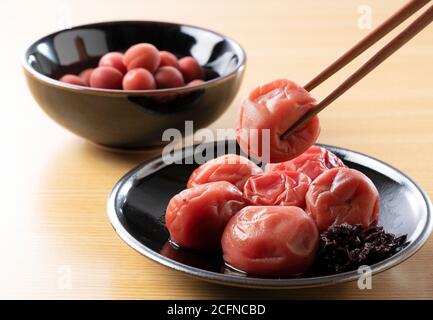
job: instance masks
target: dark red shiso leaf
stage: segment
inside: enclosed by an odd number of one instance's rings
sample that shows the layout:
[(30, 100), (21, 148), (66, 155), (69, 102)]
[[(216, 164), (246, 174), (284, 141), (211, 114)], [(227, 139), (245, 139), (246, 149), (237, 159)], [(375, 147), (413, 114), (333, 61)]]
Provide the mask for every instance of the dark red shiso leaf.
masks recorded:
[(320, 275), (332, 274), (355, 270), (362, 265), (371, 265), (387, 258), (398, 252), (408, 244), (406, 234), (398, 237), (390, 233), (386, 233), (382, 226), (372, 225), (366, 229), (360, 224), (356, 225), (342, 224), (332, 226), (320, 235), (320, 241), (317, 259), (309, 274)]

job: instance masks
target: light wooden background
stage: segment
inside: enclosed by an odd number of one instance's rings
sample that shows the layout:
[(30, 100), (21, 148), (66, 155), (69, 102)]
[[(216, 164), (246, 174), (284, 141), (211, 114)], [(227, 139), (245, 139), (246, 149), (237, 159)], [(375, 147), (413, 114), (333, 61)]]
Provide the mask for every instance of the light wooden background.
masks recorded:
[[(67, 132), (44, 115), (28, 92), (21, 72), (19, 59), (25, 45), (37, 37), (70, 25), (117, 19), (149, 19), (184, 22), (214, 29), (237, 39), (248, 52), (248, 65), (245, 80), (236, 100), (230, 108), (212, 127), (217, 128), (234, 126), (234, 114), (242, 96), (259, 83), (283, 76), (304, 83), (346, 48), (368, 31), (358, 27), (359, 7), (371, 6), (374, 26), (403, 4), (405, 0), (275, 1), (228, 0), (210, 1), (76, 1), (34, 1), (0, 1), (0, 26), (2, 42), (0, 53), (1, 122), (0, 133), (2, 150), (0, 158), (1, 170), (0, 190), (1, 198), (0, 247), (0, 298), (234, 298), (433, 298), (433, 239), (408, 261), (373, 278), (373, 290), (360, 291), (354, 282), (326, 288), (285, 291), (266, 291), (225, 287), (201, 282), (165, 268), (141, 256), (121, 241), (108, 223), (105, 204), (112, 186), (124, 173), (144, 160), (147, 156), (114, 154), (100, 150)], [(334, 104), (321, 115), (322, 127), (321, 142), (354, 149), (384, 160), (407, 173), (433, 197), (433, 26), (431, 26)], [(350, 68), (314, 92), (319, 99), (348, 72)]]

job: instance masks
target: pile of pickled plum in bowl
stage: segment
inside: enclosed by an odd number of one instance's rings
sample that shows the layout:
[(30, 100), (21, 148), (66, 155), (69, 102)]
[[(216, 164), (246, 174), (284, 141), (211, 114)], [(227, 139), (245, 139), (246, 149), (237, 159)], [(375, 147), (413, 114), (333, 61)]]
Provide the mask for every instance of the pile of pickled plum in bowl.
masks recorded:
[(196, 60), (190, 56), (183, 57), (179, 59), (172, 53), (167, 51), (159, 51), (154, 45), (147, 43), (140, 43), (134, 45), (127, 49), (125, 53), (117, 52), (110, 52), (101, 57), (96, 68), (90, 68), (83, 70), (77, 75), (71, 74), (67, 74), (61, 77), (59, 81), (75, 85), (86, 86), (95, 88), (106, 89), (143, 90), (165, 89), (186, 86), (192, 86), (202, 84), (204, 76), (204, 71)]
[[(297, 276), (305, 274), (330, 274), (353, 270), (362, 265), (369, 265), (388, 258), (406, 245), (406, 236), (396, 237), (377, 225), (379, 217), (379, 194), (373, 182), (363, 173), (347, 167), (336, 155), (324, 148), (313, 145), (319, 134), (319, 120), (317, 116), (284, 140), (279, 136), (303, 114), (315, 106), (315, 101), (305, 89), (288, 80), (281, 79), (258, 87), (251, 92), (241, 105), (237, 126), (237, 141), (243, 151), (254, 159), (263, 161), (263, 150), (269, 150), (268, 163), (262, 168), (247, 158), (232, 154), (225, 155), (204, 163), (191, 174), (185, 189), (171, 199), (166, 210), (165, 218), (172, 245), (197, 252), (209, 252), (222, 253), (225, 265), (238, 271), (253, 275), (270, 276)], [(260, 141), (265, 131), (269, 136), (269, 147), (249, 141)]]

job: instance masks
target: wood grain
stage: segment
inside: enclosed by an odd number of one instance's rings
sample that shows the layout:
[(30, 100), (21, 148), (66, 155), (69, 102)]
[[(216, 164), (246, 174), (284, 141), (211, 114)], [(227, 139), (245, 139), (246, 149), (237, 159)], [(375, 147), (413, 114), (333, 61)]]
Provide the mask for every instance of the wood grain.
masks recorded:
[[(356, 0), (338, 1), (295, 1), (167, 1), (147, 2), (139, 0), (125, 2), (113, 1), (42, 1), (29, 2), (0, 1), (0, 24), (3, 44), (0, 57), (3, 74), (0, 80), (2, 90), (1, 143), (2, 147), (1, 166), (2, 221), (0, 225), (0, 298), (115, 298), (126, 299), (281, 298), (397, 299), (410, 298), (433, 299), (433, 238), (415, 256), (398, 266), (374, 277), (372, 290), (359, 290), (354, 282), (325, 288), (277, 291), (240, 289), (205, 283), (160, 266), (138, 254), (119, 239), (108, 223), (105, 204), (112, 186), (128, 170), (145, 160), (148, 155), (121, 155), (103, 151), (65, 131), (45, 116), (30, 95), (21, 74), (19, 58), (25, 45), (36, 37), (70, 24), (119, 19), (153, 19), (185, 22), (204, 26), (224, 33), (236, 39), (245, 47), (249, 59), (245, 80), (238, 96), (226, 114), (213, 124), (212, 128), (233, 127), (234, 114), (242, 96), (259, 83), (284, 76), (303, 84), (369, 30), (361, 30), (357, 24), (360, 6), (371, 5), (374, 26), (404, 4), (405, 0), (385, 1)], [(363, 152), (386, 161), (413, 177), (433, 197), (433, 97), (432, 82), (433, 30), (429, 27), (321, 114), (322, 128), (320, 142), (341, 146)], [(352, 71), (349, 67), (346, 72), (333, 78), (314, 92), (319, 99)], [(64, 281), (69, 273), (71, 281)]]

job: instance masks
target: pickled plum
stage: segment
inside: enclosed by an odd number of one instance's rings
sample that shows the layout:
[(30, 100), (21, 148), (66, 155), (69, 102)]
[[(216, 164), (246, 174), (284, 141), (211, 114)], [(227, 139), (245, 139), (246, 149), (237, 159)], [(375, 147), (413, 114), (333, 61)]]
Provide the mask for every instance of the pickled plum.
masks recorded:
[(126, 67), (123, 62), (123, 58), (124, 56), (122, 53), (118, 52), (109, 52), (100, 58), (98, 66), (105, 66), (112, 67), (118, 70), (124, 75), (127, 71)]
[[(204, 73), (201, 67), (193, 57), (188, 56), (181, 59), (182, 63), (180, 64), (178, 59), (173, 53), (166, 51), (158, 51), (154, 45), (147, 43), (139, 43), (128, 48), (124, 54), (120, 52), (109, 52), (102, 56), (99, 60), (97, 68), (89, 68), (82, 71), (78, 75), (67, 74), (60, 78), (59, 81), (76, 85), (89, 86), (97, 88), (108, 89), (143, 90), (172, 88), (184, 86), (195, 86), (203, 83)], [(121, 79), (113, 69), (117, 70), (122, 75)], [(140, 71), (127, 72), (136, 69)], [(92, 79), (91, 79), (95, 70), (96, 72)], [(183, 78), (187, 76), (187, 81)]]
[(314, 262), (319, 242), (319, 233), (313, 220), (300, 208), (292, 206), (249, 206), (244, 208), (231, 218), (224, 231), (221, 242), (223, 251), (223, 257), (226, 263), (237, 269), (248, 273), (262, 275), (288, 275), (300, 274), (306, 271)]
[(147, 43), (140, 43), (130, 47), (124, 54), (123, 62), (126, 66), (128, 71), (129, 70), (137, 68), (142, 68), (146, 69), (152, 73), (156, 71), (160, 63), (160, 56), (159, 52), (156, 47), (151, 44)]
[(196, 187), (184, 190), (171, 199), (166, 210), (166, 224), (172, 240), (177, 244), (183, 247), (200, 250), (213, 249), (219, 249), (222, 234), (229, 219), (245, 205), (241, 191), (229, 182), (223, 181), (219, 181), (196, 186)]
[(67, 74), (63, 76), (58, 80), (65, 83), (74, 84), (72, 85), (86, 86), (85, 82), (78, 76), (70, 74)]
[(309, 149), (299, 156), (291, 160), (285, 162), (277, 163), (273, 163), (267, 164), (265, 168), (265, 172), (274, 172), (295, 171), (304, 173), (308, 176), (313, 180), (322, 173), (330, 169), (338, 167), (345, 167), (344, 163), (334, 154), (326, 149), (318, 146), (311, 146)]
[(179, 65), (177, 57), (172, 53), (167, 51), (160, 51), (160, 62), (159, 67), (165, 66), (169, 66), (174, 67), (178, 69), (180, 68)]
[(305, 203), (305, 195), (311, 182), (310, 177), (298, 172), (272, 172), (255, 175), (249, 178), (246, 183), (243, 190), (245, 199), (252, 205), (274, 205), (291, 206), (304, 207)]
[(199, 80), (203, 79), (204, 75), (203, 69), (201, 67), (197, 60), (190, 56), (189, 56), (181, 58), (178, 62), (179, 66), (179, 67), (184, 79), (187, 83), (193, 80), (195, 80), (199, 79)]
[(203, 80), (197, 79), (198, 80), (194, 80), (188, 83), (187, 86), (195, 86), (203, 84), (204, 82)]
[[(320, 131), (318, 116), (314, 117), (302, 127), (284, 140), (279, 137), (304, 114), (308, 111), (315, 107), (315, 99), (303, 88), (291, 81), (284, 79), (280, 79), (258, 87), (251, 92), (241, 105), (237, 128), (237, 140), (242, 150), (247, 154), (257, 159), (268, 160), (272, 163), (286, 161), (297, 157), (310, 147), (316, 140)], [(262, 129), (268, 129), (270, 136), (270, 144), (268, 149), (262, 146), (262, 135), (266, 133)], [(267, 154), (263, 154), (267, 149), (269, 153), (269, 159), (263, 158), (268, 156)]]
[(248, 159), (234, 154), (227, 154), (211, 160), (203, 164), (192, 173), (186, 186), (189, 188), (205, 183), (219, 181), (227, 181), (238, 187), (241, 191), (249, 177), (263, 172), (261, 168)]
[(86, 86), (90, 86), (90, 78), (92, 71), (93, 73), (94, 68), (88, 68), (79, 73), (79, 75), (78, 75), (82, 80), (85, 84)]
[(90, 77), (90, 85), (95, 88), (114, 89), (122, 89), (122, 81), (123, 77), (122, 73), (118, 70), (112, 67), (102, 66), (104, 67), (99, 67), (95, 69), (92, 73)]
[(345, 223), (352, 224), (361, 224), (366, 228), (371, 224), (378, 223), (379, 207), (379, 197), (378, 192), (372, 181), (362, 173), (356, 170), (348, 168), (341, 167), (339, 168), (334, 168), (324, 172), (313, 181), (306, 195), (306, 204), (307, 212), (317, 224), (320, 232), (326, 231), (332, 225), (336, 225)]
[(185, 84), (183, 77), (179, 70), (173, 67), (169, 66), (163, 66), (158, 69), (155, 74), (155, 80), (157, 84), (158, 88), (170, 88), (184, 86)]
[(122, 86), (123, 84), (123, 89), (128, 90), (145, 90), (156, 89), (156, 83), (154, 78), (152, 74), (147, 70), (143, 68), (138, 68), (128, 71), (127, 74), (123, 78)]

